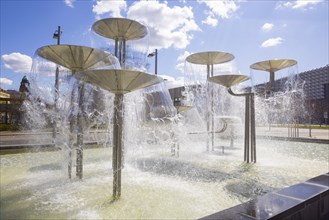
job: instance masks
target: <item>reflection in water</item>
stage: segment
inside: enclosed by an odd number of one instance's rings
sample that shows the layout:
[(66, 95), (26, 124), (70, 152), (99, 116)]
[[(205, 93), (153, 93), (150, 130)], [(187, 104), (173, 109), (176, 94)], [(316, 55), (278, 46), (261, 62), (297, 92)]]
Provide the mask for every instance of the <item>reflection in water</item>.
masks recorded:
[(32, 167), (28, 170), (32, 172), (42, 171), (53, 170), (57, 170), (62, 169), (62, 165), (60, 164), (50, 163), (52, 164), (47, 164), (34, 167)]
[(220, 181), (229, 178), (230, 175), (224, 172), (212, 169), (204, 168), (194, 164), (191, 162), (184, 162), (176, 159), (170, 158), (148, 158), (142, 159), (137, 161), (137, 168), (145, 172), (151, 172), (158, 175), (164, 175), (188, 180), (199, 181), (209, 182)]
[(132, 219), (160, 219), (165, 217), (183, 219), (199, 218), (233, 206), (268, 192), (294, 184), (324, 173), (328, 172), (328, 146), (321, 144), (299, 143), (259, 140), (257, 164), (249, 164), (241, 163), (242, 143), (236, 143), (236, 147), (226, 149), (224, 154), (219, 152), (213, 153), (204, 152), (203, 142), (196, 141), (190, 142), (182, 142), (180, 148), (180, 157), (170, 157), (170, 145), (166, 148), (156, 145), (145, 145), (138, 149), (128, 148), (125, 160), (125, 166), (123, 170), (123, 188), (124, 192), (121, 199), (115, 203), (111, 203), (112, 178), (111, 153), (111, 148), (85, 149), (84, 180), (74, 179), (69, 180), (66, 175), (65, 159), (61, 151), (2, 155), (0, 159), (1, 183), (1, 192), (0, 196), (1, 208), (1, 219), (15, 218), (70, 219), (106, 219), (111, 218)]

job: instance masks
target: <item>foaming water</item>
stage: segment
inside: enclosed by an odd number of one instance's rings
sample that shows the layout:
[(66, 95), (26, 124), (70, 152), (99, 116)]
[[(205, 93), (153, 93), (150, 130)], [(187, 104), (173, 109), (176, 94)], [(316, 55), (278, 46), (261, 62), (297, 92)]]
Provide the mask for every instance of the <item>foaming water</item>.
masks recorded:
[[(224, 87), (207, 82), (209, 66), (185, 65), (185, 90), (174, 99), (177, 105), (194, 106), (192, 110), (182, 113), (176, 111), (165, 82), (124, 95), (122, 112), (124, 117), (118, 127), (122, 128), (123, 157), (124, 165), (122, 172), (122, 197), (117, 201), (112, 201), (113, 178), (112, 161), (112, 149), (107, 147), (116, 133), (112, 128), (116, 110), (121, 111), (115, 103), (115, 96), (91, 84), (84, 84), (74, 77), (87, 69), (85, 65), (65, 65), (52, 57), (43, 58), (40, 47), (33, 61), (29, 94), (23, 105), (26, 114), (22, 121), (28, 127), (37, 132), (41, 129), (53, 129), (52, 142), (62, 151), (1, 155), (1, 218), (24, 219), (151, 219), (173, 218), (184, 219), (198, 218), (238, 204), (263, 194), (326, 172), (328, 168), (327, 148), (322, 145), (301, 143), (297, 144), (281, 142), (257, 140), (257, 164), (242, 163), (243, 153), (242, 137), (245, 99), (230, 95)], [(303, 101), (302, 86), (296, 78), (290, 76), (279, 85), (282, 92), (267, 91), (266, 85), (260, 96), (256, 95), (256, 124), (297, 124), (304, 111), (300, 103)], [(120, 65), (118, 59), (102, 58), (88, 69), (125, 69), (146, 71), (148, 37), (124, 43), (126, 48), (122, 51), (125, 57)], [(67, 178), (68, 165), (76, 153), (75, 142), (79, 147), (91, 132), (97, 143), (102, 143), (97, 148), (85, 149), (83, 156), (83, 178)], [(227, 59), (231, 63), (223, 63), (211, 67), (213, 75), (224, 75), (238, 72), (234, 62)], [(92, 45), (117, 54), (117, 42), (108, 43), (104, 38), (99, 46), (96, 37)], [(77, 50), (75, 55), (70, 48), (70, 56), (63, 56), (67, 62), (78, 56), (80, 60), (83, 50)], [(210, 137), (215, 146), (209, 147)], [(244, 90), (241, 84), (234, 89)], [(233, 143), (233, 137), (238, 137)]]
[[(223, 155), (221, 147), (211, 152), (206, 152), (203, 141), (182, 142), (180, 148), (180, 157), (172, 157), (170, 153), (170, 146), (164, 148), (155, 144), (145, 144), (137, 150), (128, 149), (122, 176), (122, 196), (119, 201), (113, 202), (111, 196), (112, 190), (111, 148), (104, 148), (86, 149), (84, 155), (84, 175), (83, 180), (73, 179), (69, 180), (66, 175), (66, 168), (62, 151), (1, 155), (1, 219), (37, 218), (48, 219), (107, 219), (111, 218), (130, 219), (159, 219), (168, 218), (185, 219), (198, 218), (230, 207), (246, 201), (259, 195), (305, 180), (314, 176), (328, 172), (328, 146), (321, 144), (299, 143), (278, 141), (258, 140), (258, 160), (256, 164), (250, 164), (242, 163), (243, 154), (242, 143), (235, 143), (235, 147), (226, 147)], [(226, 142), (221, 143), (226, 146)]]

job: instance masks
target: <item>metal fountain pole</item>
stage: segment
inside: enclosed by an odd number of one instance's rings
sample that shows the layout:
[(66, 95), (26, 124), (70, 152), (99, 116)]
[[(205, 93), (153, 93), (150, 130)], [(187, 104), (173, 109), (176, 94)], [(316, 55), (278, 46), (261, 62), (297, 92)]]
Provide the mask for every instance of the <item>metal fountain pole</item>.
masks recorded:
[[(120, 92), (115, 94), (114, 102), (113, 125), (113, 139), (112, 154), (113, 184), (113, 199), (116, 200), (121, 197), (121, 175), (122, 165), (123, 143), (123, 134), (124, 112), (124, 105), (123, 101), (124, 96)], [(119, 61), (123, 70), (125, 67), (126, 45), (126, 40), (119, 40), (119, 47), (116, 46), (116, 51), (115, 52), (118, 56)], [(117, 46), (117, 39), (116, 44)]]
[[(211, 110), (210, 112), (208, 108), (209, 103), (209, 99), (207, 96), (207, 151), (209, 151), (209, 147), (210, 135), (210, 120)], [(207, 81), (210, 77), (210, 64), (207, 64)], [(207, 88), (209, 94), (210, 87), (209, 82)]]
[[(72, 89), (71, 93), (71, 97), (70, 106), (71, 116), (69, 124), (70, 128), (69, 139), (68, 147), (69, 152), (68, 153), (68, 175), (71, 180), (72, 172), (72, 153), (74, 137), (73, 136), (75, 120), (74, 114), (74, 89)], [(72, 71), (72, 75), (76, 74), (75, 73), (75, 71)]]
[(158, 50), (156, 48), (155, 50), (155, 75), (157, 75), (157, 67), (158, 63), (157, 65), (158, 61), (158, 56), (157, 58), (158, 54)]
[(126, 59), (126, 40), (124, 39), (123, 38), (122, 45), (123, 43), (122, 48), (123, 46), (122, 51), (122, 60), (121, 65), (123, 69), (126, 69), (125, 63)]
[[(74, 126), (76, 123), (78, 129), (77, 134), (77, 145), (76, 152), (77, 150), (76, 159), (76, 176), (80, 179), (82, 179), (83, 175), (83, 136), (84, 138), (83, 131), (83, 109), (84, 87), (84, 82), (79, 82), (78, 89), (78, 112), (76, 120), (75, 121), (74, 111), (75, 113), (74, 106), (74, 89), (72, 89), (71, 96), (71, 105), (70, 107), (72, 114), (70, 121), (69, 147), (68, 160), (68, 175), (70, 179), (72, 176), (72, 152), (74, 143), (74, 139), (73, 135), (74, 131)], [(72, 75), (74, 75), (76, 71), (72, 71)]]
[[(68, 143), (69, 151), (68, 157), (69, 155), (68, 162), (68, 175), (71, 180), (72, 176), (72, 153), (74, 142), (74, 136), (73, 138), (74, 128), (75, 121), (74, 112), (74, 89), (72, 89), (71, 94), (71, 99), (70, 108), (71, 112), (70, 125), (69, 144)], [(72, 76), (76, 73), (74, 72), (76, 71), (72, 70)]]
[[(84, 87), (84, 82), (79, 82), (78, 89), (78, 112), (76, 120), (74, 114), (75, 110), (74, 103), (74, 88), (72, 89), (71, 94), (71, 102), (70, 106), (71, 112), (71, 118), (69, 124), (70, 128), (69, 141), (68, 145), (69, 149), (68, 156), (68, 175), (70, 179), (72, 176), (72, 152), (74, 143), (74, 139), (73, 135), (74, 131), (74, 126), (76, 123), (77, 127), (77, 145), (76, 152), (77, 150), (76, 159), (76, 176), (80, 179), (82, 179), (83, 175), (83, 136), (84, 138), (83, 131), (83, 109)], [(72, 74), (73, 76), (76, 72), (72, 70)]]
[[(209, 102), (209, 98), (207, 104), (208, 105), (210, 104), (210, 111), (207, 112), (207, 151), (209, 151), (209, 143), (211, 139), (211, 143), (212, 151), (214, 150), (214, 99), (213, 101), (214, 96), (214, 92), (210, 85), (208, 83), (207, 90), (208, 88), (208, 93), (210, 93), (210, 103)], [(213, 64), (207, 64), (207, 80), (211, 77), (213, 77)]]
[[(111, 39), (115, 41), (115, 55), (118, 59), (120, 63), (122, 70), (126, 70), (126, 41), (130, 40), (134, 40), (144, 38), (147, 34), (147, 28), (143, 25), (133, 20), (121, 18), (106, 18), (98, 21), (94, 23), (93, 28), (94, 31), (104, 37)], [(121, 192), (121, 175), (122, 165), (123, 147), (124, 107), (124, 95), (127, 91), (123, 91), (121, 82), (122, 78), (115, 75), (116, 79), (112, 79), (117, 83), (117, 87), (115, 89), (111, 88), (109, 91), (115, 92), (113, 123), (113, 153), (112, 157), (113, 179), (113, 199), (115, 200), (119, 199)], [(127, 78), (123, 80), (129, 80), (128, 76), (130, 74), (136, 74), (130, 72), (127, 76), (126, 72), (117, 70), (121, 74), (122, 77), (126, 76)], [(109, 85), (105, 85), (106, 89), (109, 89)], [(143, 75), (142, 73), (137, 75)], [(132, 86), (132, 84), (128, 86)]]
[[(208, 99), (207, 104), (208, 105), (210, 104), (210, 112), (208, 109), (207, 115), (207, 151), (209, 151), (209, 143), (211, 138), (211, 142), (212, 152), (214, 149), (214, 102), (213, 97), (214, 99), (214, 93), (213, 88), (209, 84), (208, 82), (207, 90), (208, 88), (208, 93), (210, 93), (210, 102), (209, 104), (209, 99), (207, 98)], [(214, 73), (213, 70), (213, 64), (207, 64), (207, 81), (211, 76), (212, 78)], [(208, 106), (206, 107), (208, 108)]]
[(123, 94), (115, 94), (114, 106), (113, 127), (113, 158), (112, 162), (113, 172), (113, 199), (118, 199), (121, 195), (121, 179), (122, 157), (122, 143), (123, 121)]
[[(214, 109), (214, 91), (212, 87), (211, 92), (211, 133), (212, 147), (212, 151), (214, 151), (214, 114), (215, 116)], [(214, 75), (213, 69), (213, 65), (212, 63), (210, 67), (211, 69), (211, 77), (215, 76)]]
[[(76, 175), (82, 180), (83, 166), (83, 162), (82, 164), (83, 158), (83, 121), (82, 123), (83, 118), (82, 114), (83, 108), (84, 82), (79, 82), (78, 91), (78, 106), (79, 106), (77, 118), (77, 125), (78, 129), (77, 138), (77, 147), (76, 170)], [(71, 179), (72, 167), (72, 156), (73, 140), (74, 120), (74, 115), (70, 121), (70, 131), (69, 142), (68, 175)], [(58, 64), (56, 68), (55, 83), (55, 111), (57, 111), (57, 104), (59, 96), (59, 68)], [(54, 36), (57, 40), (57, 45), (60, 45), (61, 33), (61, 27), (58, 25), (58, 29)], [(55, 140), (57, 132), (57, 124), (55, 119), (53, 125), (53, 140)], [(71, 109), (74, 113), (73, 108), (74, 90), (72, 90), (71, 99)], [(75, 74), (75, 71), (72, 71), (72, 75)]]
[[(36, 54), (46, 59), (71, 70), (71, 75), (76, 77), (76, 73), (85, 71), (95, 66), (96, 67), (103, 62), (113, 62), (108, 59), (110, 55), (103, 51), (88, 47), (72, 45), (50, 45), (39, 48)], [(80, 179), (82, 179), (83, 173), (83, 149), (84, 127), (84, 103), (85, 84), (83, 80), (77, 82), (71, 91), (70, 110), (70, 114), (68, 119), (69, 123), (68, 146), (68, 175), (70, 179), (72, 175), (72, 152), (75, 145), (74, 140), (75, 134), (77, 140), (76, 147), (76, 176)], [(75, 107), (75, 100), (79, 104)], [(75, 97), (76, 90), (79, 96)], [(58, 32), (54, 35), (58, 38)], [(77, 128), (77, 132), (75, 133), (75, 128)]]
[[(99, 86), (99, 87), (114, 93), (114, 103), (112, 123), (113, 123), (113, 129), (112, 160), (113, 182), (113, 191), (112, 198), (114, 202), (119, 199), (121, 195), (121, 172), (123, 168), (123, 154), (124, 140), (123, 136), (124, 124), (124, 94), (161, 82), (161, 79), (153, 75), (138, 71), (131, 70), (111, 69), (96, 69), (84, 71), (76, 77), (88, 83)], [(116, 83), (108, 83), (109, 80), (112, 80)], [(100, 78), (106, 80), (102, 81), (99, 81)]]
[[(265, 98), (267, 98), (267, 96), (272, 96), (273, 93), (275, 89), (275, 72), (295, 65), (297, 64), (297, 60), (287, 59), (277, 59), (273, 60), (267, 60), (258, 62), (251, 65), (250, 66), (251, 69), (269, 72), (270, 76), (269, 82), (266, 86), (264, 94)], [(288, 136), (299, 136), (295, 121), (293, 124), (288, 124)], [(269, 122), (269, 129), (271, 128)]]
[(76, 176), (80, 179), (82, 179), (83, 175), (83, 145), (84, 131), (83, 127), (84, 127), (83, 119), (84, 121), (83, 115), (84, 107), (83, 109), (84, 89), (84, 82), (81, 82), (80, 80), (78, 87), (78, 105), (77, 124), (77, 130), (78, 128), (77, 135), (77, 145), (76, 152), (77, 150), (76, 163)]
[[(206, 52), (202, 52), (189, 55), (186, 59), (187, 62), (199, 65), (206, 65), (207, 71), (207, 82), (209, 79), (214, 77), (214, 65), (223, 63), (228, 62), (234, 59), (233, 55), (229, 53), (217, 51), (208, 51)], [(205, 114), (207, 130), (206, 132), (207, 136), (207, 151), (209, 151), (210, 140), (211, 141), (212, 149), (214, 151), (215, 132), (214, 130), (215, 126), (214, 121), (215, 116), (214, 111), (214, 92), (211, 85), (208, 82), (206, 86), (207, 93), (206, 102), (206, 116)]]
[(155, 51), (147, 55), (147, 57), (151, 57), (155, 56), (155, 75), (157, 75), (158, 66), (157, 68), (158, 64), (158, 49), (155, 49)]
[(250, 109), (251, 113), (250, 117), (251, 133), (251, 138), (252, 154), (253, 156), (252, 161), (255, 162), (256, 162), (256, 139), (255, 116), (255, 101), (254, 97), (255, 97), (254, 93), (250, 93), (249, 97), (250, 99)]
[(232, 91), (231, 87), (234, 85), (249, 79), (249, 77), (242, 75), (235, 75), (229, 74), (231, 75), (222, 75), (211, 77), (208, 81), (219, 84), (226, 87), (229, 93), (234, 96), (245, 96), (245, 128), (244, 151), (244, 159), (247, 163), (252, 162), (256, 162), (256, 144), (255, 131), (256, 133), (255, 126), (255, 116), (254, 93), (251, 92), (240, 94), (236, 94)]
[(272, 90), (274, 88), (275, 84), (275, 72), (273, 71), (268, 72), (270, 73), (270, 79), (269, 86), (269, 90)]
[[(57, 105), (59, 97), (59, 68), (57, 64), (56, 68), (55, 77), (55, 95), (54, 104), (55, 112), (57, 112)], [(57, 45), (60, 45), (61, 31), (61, 26), (58, 26), (57, 33), (58, 34), (54, 33), (53, 38), (57, 39)], [(57, 123), (56, 118), (54, 118), (53, 125), (53, 132), (52, 137), (54, 142), (56, 137), (57, 131)]]
[(244, 153), (245, 151), (244, 160), (245, 162), (246, 160), (248, 164), (250, 162), (249, 159), (250, 146), (249, 145), (250, 141), (249, 138), (250, 130), (249, 132), (250, 122), (250, 105), (249, 96), (246, 96), (245, 99), (245, 133), (244, 142), (245, 148)]
[(116, 38), (115, 41), (115, 55), (118, 59), (118, 38)]
[(255, 127), (255, 112), (254, 97), (254, 93), (250, 92), (251, 93), (236, 94), (230, 89), (232, 88), (228, 88), (228, 91), (231, 95), (236, 96), (245, 96), (245, 125), (244, 154), (244, 159), (247, 163), (252, 162), (256, 163), (256, 138), (255, 132), (256, 134)]

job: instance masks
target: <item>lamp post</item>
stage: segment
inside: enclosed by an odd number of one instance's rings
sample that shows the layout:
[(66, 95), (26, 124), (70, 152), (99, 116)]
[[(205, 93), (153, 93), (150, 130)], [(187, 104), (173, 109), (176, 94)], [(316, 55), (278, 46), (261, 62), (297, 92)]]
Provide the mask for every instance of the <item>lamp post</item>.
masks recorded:
[[(55, 93), (54, 106), (56, 113), (57, 111), (57, 104), (59, 96), (59, 68), (57, 64), (56, 68), (55, 79)], [(56, 39), (57, 39), (57, 45), (60, 45), (61, 33), (61, 28), (59, 25), (58, 28), (53, 35), (53, 38)], [(55, 119), (54, 118), (53, 125), (53, 141), (55, 140), (57, 132), (57, 124)]]
[(309, 121), (309, 137), (312, 137), (312, 133), (311, 135), (312, 129), (312, 118), (314, 114), (314, 108), (315, 104), (313, 102), (311, 105), (310, 103), (311, 110), (310, 108)]
[(155, 51), (147, 55), (149, 56), (146, 57), (150, 57), (148, 58), (155, 56), (155, 75), (157, 75), (157, 59), (158, 51), (156, 48)]

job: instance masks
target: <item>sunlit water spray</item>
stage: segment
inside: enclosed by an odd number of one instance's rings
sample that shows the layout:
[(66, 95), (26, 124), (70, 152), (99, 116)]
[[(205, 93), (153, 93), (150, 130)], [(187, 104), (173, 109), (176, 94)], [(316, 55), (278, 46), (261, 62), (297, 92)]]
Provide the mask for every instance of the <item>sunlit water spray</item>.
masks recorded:
[(246, 164), (241, 162), (242, 155), (241, 147), (227, 148), (224, 154), (216, 152), (207, 154), (204, 149), (204, 142), (200, 136), (180, 145), (180, 157), (172, 157), (168, 146), (164, 148), (155, 144), (144, 144), (137, 149), (128, 149), (125, 158), (125, 166), (123, 170), (123, 196), (115, 203), (111, 203), (110, 195), (112, 190), (111, 163), (111, 149), (105, 148), (89, 149), (85, 150), (84, 166), (84, 177), (82, 181), (68, 179), (62, 151), (1, 155), (1, 218), (70, 218), (74, 219), (115, 218), (138, 218), (145, 219), (164, 218), (198, 218), (238, 204), (265, 193), (299, 182), (328, 171), (328, 165), (327, 146), (319, 144), (299, 143), (293, 143), (288, 144), (276, 141), (258, 140), (258, 162), (254, 164)]
[[(113, 185), (112, 172), (112, 124), (114, 95), (95, 86), (86, 84), (83, 109), (84, 133), (96, 140), (97, 148), (84, 149), (84, 168), (82, 181), (76, 178), (68, 179), (67, 172), (70, 127), (69, 122), (78, 115), (78, 95), (77, 88), (80, 82), (72, 76), (72, 71), (60, 66), (60, 77), (59, 96), (55, 107), (55, 98), (54, 75), (57, 67), (44, 61), (35, 61), (31, 77), (31, 97), (24, 104), (27, 113), (25, 117), (28, 126), (38, 132), (56, 120), (58, 130), (54, 142), (59, 151), (4, 155), (0, 157), (1, 185), (1, 218), (84, 219), (161, 219), (165, 218), (188, 219), (199, 218), (233, 206), (269, 192), (307, 179), (328, 172), (328, 149), (326, 145), (262, 140), (257, 140), (257, 164), (243, 163), (243, 138), (244, 100), (230, 95), (225, 88), (206, 82), (205, 76), (188, 72), (183, 104), (195, 106), (191, 110), (177, 114), (168, 91), (163, 83), (127, 94), (124, 100), (124, 153), (122, 175), (122, 194), (120, 199), (113, 202), (111, 195)], [(289, 110), (302, 100), (294, 94), (302, 92), (299, 81), (290, 81), (286, 90), (268, 97), (258, 96), (256, 100), (256, 119), (259, 124), (268, 123), (269, 112), (275, 105), (278, 112), (284, 111), (285, 117), (295, 118), (296, 112)], [(210, 111), (214, 116), (214, 131), (223, 131), (215, 134), (215, 149), (206, 151), (206, 142), (208, 138), (206, 118)], [(179, 156), (172, 154), (172, 143), (179, 143)], [(211, 106), (205, 100), (212, 94), (213, 101)], [(233, 72), (234, 67), (230, 66), (223, 72)], [(224, 121), (229, 119), (228, 127), (223, 130)], [(51, 77), (46, 77), (38, 72), (50, 73)], [(283, 119), (274, 116), (276, 124)], [(78, 133), (78, 127), (73, 127), (73, 133)], [(127, 68), (138, 65), (126, 63)], [(230, 144), (233, 135), (235, 144)], [(234, 89), (242, 90), (242, 86)]]

